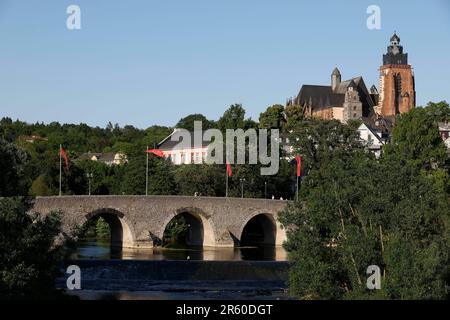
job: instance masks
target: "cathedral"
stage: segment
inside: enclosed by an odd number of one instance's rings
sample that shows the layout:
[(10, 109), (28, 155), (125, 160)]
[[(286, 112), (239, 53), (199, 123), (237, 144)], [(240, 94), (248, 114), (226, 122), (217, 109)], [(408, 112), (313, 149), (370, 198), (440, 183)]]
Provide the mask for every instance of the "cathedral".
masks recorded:
[(403, 48), (400, 44), (400, 39), (395, 33), (390, 40), (390, 44), (387, 49), (387, 53), (383, 55), (383, 64), (380, 69), (380, 78), (379, 91), (374, 85), (368, 90), (362, 76), (342, 81), (341, 73), (336, 67), (332, 72), (330, 85), (326, 86), (318, 85), (303, 85), (298, 95), (294, 98), (288, 100), (287, 104), (301, 106), (305, 116), (323, 119), (337, 119), (346, 124), (349, 120), (362, 120), (373, 127), (383, 126), (386, 131), (395, 121), (396, 115), (407, 112), (414, 108), (416, 99), (414, 74), (412, 67), (408, 63), (408, 54), (403, 52)]

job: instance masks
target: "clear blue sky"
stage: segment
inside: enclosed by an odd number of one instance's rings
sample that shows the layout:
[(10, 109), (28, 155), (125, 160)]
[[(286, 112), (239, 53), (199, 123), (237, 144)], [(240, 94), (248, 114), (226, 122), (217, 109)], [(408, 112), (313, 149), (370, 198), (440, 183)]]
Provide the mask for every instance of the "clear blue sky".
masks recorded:
[[(182, 117), (191, 113), (202, 113), (212, 119), (217, 119), (231, 103), (242, 103), (251, 117), (255, 120), (267, 106), (277, 103), (284, 104), (287, 97), (295, 95), (302, 84), (329, 84), (331, 70), (338, 65), (344, 79), (362, 75), (367, 85), (378, 84), (378, 69), (392, 33), (397, 30), (416, 74), (416, 87), (419, 106), (429, 101), (450, 100), (450, 1), (441, 0), (423, 1), (346, 1), (180, 0), (148, 1), (120, 0), (44, 0), (40, 1), (0, 0), (0, 117), (7, 116), (27, 121), (55, 121), (105, 126), (110, 121), (145, 128), (154, 124), (173, 125)], [(71, 4), (80, 5), (82, 12), (82, 31), (66, 30), (66, 7)], [(366, 9), (371, 3), (381, 6), (382, 30), (369, 31), (366, 26)]]

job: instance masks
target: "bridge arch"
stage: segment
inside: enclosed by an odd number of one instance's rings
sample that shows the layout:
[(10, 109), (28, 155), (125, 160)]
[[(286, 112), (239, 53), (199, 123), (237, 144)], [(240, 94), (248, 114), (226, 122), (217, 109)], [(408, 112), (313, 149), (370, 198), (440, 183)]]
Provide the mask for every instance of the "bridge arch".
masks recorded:
[(284, 228), (277, 220), (275, 214), (269, 213), (254, 213), (244, 220), (239, 232), (241, 245), (264, 245), (281, 246), (286, 239), (286, 234)]
[(206, 247), (212, 247), (216, 245), (215, 229), (213, 221), (212, 222), (210, 218), (205, 212), (198, 208), (192, 207), (186, 207), (178, 209), (166, 218), (159, 233), (160, 235), (160, 239), (163, 239), (166, 230), (170, 222), (177, 216), (184, 215), (187, 219), (190, 225), (189, 236), (188, 244), (196, 245), (200, 245)]
[(114, 209), (106, 208), (102, 208), (90, 212), (84, 216), (85, 223), (92, 219), (99, 217), (103, 218), (109, 226), (111, 234), (111, 246), (116, 247), (128, 248), (132, 248), (135, 241), (135, 237), (130, 226), (130, 224), (123, 213)]

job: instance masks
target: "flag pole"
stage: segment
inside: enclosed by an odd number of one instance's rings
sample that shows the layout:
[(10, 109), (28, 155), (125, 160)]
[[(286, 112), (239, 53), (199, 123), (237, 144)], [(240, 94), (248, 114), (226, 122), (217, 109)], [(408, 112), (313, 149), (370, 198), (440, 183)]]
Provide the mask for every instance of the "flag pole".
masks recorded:
[(59, 155), (60, 160), (59, 165), (60, 172), (59, 179), (59, 196), (62, 196), (62, 156), (61, 152), (62, 148), (62, 144), (60, 144)]
[(301, 156), (297, 155), (296, 157), (297, 165), (297, 177), (296, 194), (296, 200), (298, 203), (299, 199), (299, 187), (301, 175), (301, 163), (302, 159)]
[(229, 179), (228, 169), (226, 172), (226, 198), (228, 198), (228, 177)]
[(148, 152), (149, 148), (147, 145), (146, 154), (146, 196), (148, 196), (148, 179), (149, 163), (149, 154)]

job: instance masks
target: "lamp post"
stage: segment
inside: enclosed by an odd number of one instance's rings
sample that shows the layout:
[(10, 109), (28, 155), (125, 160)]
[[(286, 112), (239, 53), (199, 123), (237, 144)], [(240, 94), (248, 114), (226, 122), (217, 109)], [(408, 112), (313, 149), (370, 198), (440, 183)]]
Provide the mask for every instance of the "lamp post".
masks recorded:
[(88, 193), (90, 197), (91, 195), (91, 180), (93, 177), (93, 173), (86, 173), (86, 175), (88, 179)]
[(244, 198), (244, 188), (243, 190), (244, 186), (244, 182), (247, 180), (245, 178), (241, 178), (240, 180), (241, 186), (241, 198)]

